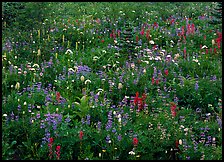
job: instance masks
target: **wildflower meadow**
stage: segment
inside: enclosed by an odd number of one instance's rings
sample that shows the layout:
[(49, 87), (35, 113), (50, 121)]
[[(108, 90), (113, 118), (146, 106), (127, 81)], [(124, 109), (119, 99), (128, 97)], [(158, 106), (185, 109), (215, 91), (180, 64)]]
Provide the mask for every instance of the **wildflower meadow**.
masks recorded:
[(9, 160), (222, 160), (222, 20), (220, 16), (222, 2), (2, 2), (2, 160)]

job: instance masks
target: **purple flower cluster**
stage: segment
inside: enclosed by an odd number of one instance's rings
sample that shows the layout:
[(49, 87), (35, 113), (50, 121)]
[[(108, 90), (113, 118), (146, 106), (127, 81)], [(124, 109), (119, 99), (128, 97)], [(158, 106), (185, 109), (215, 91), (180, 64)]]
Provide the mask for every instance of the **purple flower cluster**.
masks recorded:
[(40, 128), (43, 129), (45, 128), (45, 135), (42, 139), (42, 145), (48, 142), (48, 139), (53, 136), (51, 133), (54, 133), (55, 136), (57, 136), (57, 131), (56, 133), (57, 127), (62, 121), (62, 116), (61, 114), (57, 114), (53, 113), (53, 114), (48, 113), (48, 114), (43, 115), (46, 117), (45, 120), (41, 120)]
[(78, 69), (76, 73), (76, 74), (80, 76), (83, 75), (85, 76), (91, 72), (91, 68), (85, 65), (84, 66), (80, 65), (79, 67), (78, 65)]

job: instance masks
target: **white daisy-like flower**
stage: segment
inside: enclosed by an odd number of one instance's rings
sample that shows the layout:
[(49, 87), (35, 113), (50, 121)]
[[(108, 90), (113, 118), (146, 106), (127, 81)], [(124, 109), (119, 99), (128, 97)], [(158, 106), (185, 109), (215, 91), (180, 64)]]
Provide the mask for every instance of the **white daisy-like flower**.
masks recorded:
[(135, 152), (134, 151), (130, 151), (129, 154), (131, 155), (135, 155)]
[(88, 84), (86, 83), (91, 83), (91, 80), (87, 79), (89, 80), (87, 80), (83, 83)]
[(68, 54), (73, 54), (73, 52), (69, 49), (64, 53), (66, 54), (70, 53)]
[(205, 45), (201, 47), (203, 48), (201, 49), (204, 49), (207, 48), (205, 49), (209, 48)]
[(74, 72), (76, 71), (72, 68), (69, 68), (68, 71), (70, 71)]
[(96, 61), (100, 58), (98, 56), (94, 56), (93, 59), (93, 61)]
[(150, 40), (149, 43), (153, 45), (154, 44), (156, 43), (152, 40)]

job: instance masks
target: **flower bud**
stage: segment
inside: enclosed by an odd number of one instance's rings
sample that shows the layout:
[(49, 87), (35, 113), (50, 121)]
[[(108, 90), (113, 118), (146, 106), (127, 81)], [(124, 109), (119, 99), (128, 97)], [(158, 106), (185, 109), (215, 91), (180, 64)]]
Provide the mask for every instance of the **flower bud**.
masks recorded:
[(212, 45), (215, 45), (215, 41), (216, 40), (212, 39)]
[(119, 83), (118, 85), (118, 89), (122, 89), (123, 86), (122, 83)]
[(179, 143), (179, 145), (182, 145), (182, 140), (180, 138)]
[(80, 79), (82, 82), (85, 80), (84, 76), (81, 76)]
[(16, 88), (18, 90), (20, 87), (20, 83), (18, 81), (15, 86), (15, 90)]
[(41, 51), (42, 50), (38, 49), (38, 53), (37, 56), (41, 56)]

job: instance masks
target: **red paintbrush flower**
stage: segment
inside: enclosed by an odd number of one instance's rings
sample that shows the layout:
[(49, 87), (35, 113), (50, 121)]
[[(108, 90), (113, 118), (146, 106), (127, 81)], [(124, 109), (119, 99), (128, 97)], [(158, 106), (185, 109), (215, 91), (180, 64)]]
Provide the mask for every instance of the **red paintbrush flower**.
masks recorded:
[(138, 44), (139, 39), (138, 34), (136, 37), (136, 41)]
[(60, 150), (61, 146), (57, 145), (59, 146), (56, 146), (56, 157), (58, 161), (60, 158)]
[(82, 140), (82, 139), (84, 135), (83, 131), (81, 131), (80, 130), (79, 135), (80, 140)]
[(140, 97), (139, 99), (139, 94), (140, 93), (136, 92), (136, 95), (134, 99), (134, 104), (137, 105), (139, 101)]
[(53, 155), (52, 147), (54, 139), (51, 137), (49, 140), (48, 146), (49, 150), (49, 158), (51, 159)]
[(135, 138), (133, 138), (133, 145), (136, 146), (138, 145), (138, 140), (135, 136)]
[(56, 92), (56, 99), (59, 103), (60, 102), (60, 98), (61, 96), (59, 92)]
[(155, 80), (153, 76), (152, 80), (152, 84), (154, 84)]
[(175, 117), (176, 115), (176, 109), (177, 107), (175, 103), (174, 102), (170, 102), (170, 107), (172, 116)]
[(164, 72), (166, 76), (168, 76), (168, 72), (169, 73), (167, 69), (166, 68)]

